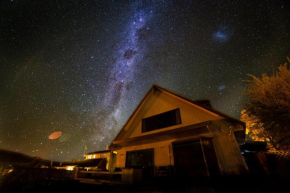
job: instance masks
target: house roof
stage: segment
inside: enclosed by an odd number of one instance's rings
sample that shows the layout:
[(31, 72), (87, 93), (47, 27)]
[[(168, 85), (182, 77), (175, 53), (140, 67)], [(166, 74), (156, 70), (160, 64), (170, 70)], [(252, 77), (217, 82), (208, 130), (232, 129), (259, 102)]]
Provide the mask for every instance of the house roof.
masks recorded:
[(63, 162), (62, 164), (63, 166), (74, 165), (81, 167), (96, 166), (98, 166), (103, 159), (106, 159), (104, 158), (100, 158), (96, 159), (91, 159), (78, 161), (72, 162)]
[(245, 123), (239, 120), (229, 116), (216, 110), (215, 110), (212, 108), (209, 100), (192, 100), (182, 95), (176, 93), (170, 90), (164, 88), (158, 85), (154, 84), (149, 90), (137, 107), (128, 119), (127, 121), (119, 132), (114, 139), (110, 145), (110, 146), (113, 145), (113, 141), (114, 141), (118, 138), (122, 131), (133, 117), (138, 110), (142, 105), (151, 92), (151, 91), (155, 89), (157, 90), (164, 91), (182, 99), (188, 102), (198, 106), (209, 111), (218, 115), (228, 120), (233, 123), (242, 125), (245, 129)]
[[(153, 85), (151, 89), (150, 90), (147, 95), (148, 95), (152, 88), (157, 88), (157, 89), (165, 91), (180, 98), (205, 109), (221, 116), (231, 121), (242, 125), (245, 126), (245, 123), (239, 120), (229, 116), (212, 108), (209, 100), (192, 100), (182, 95), (175, 93), (174, 92), (157, 85)], [(143, 100), (145, 100), (146, 96), (145, 98)], [(140, 102), (142, 103), (144, 101)]]
[(101, 153), (107, 153), (112, 151), (110, 150), (104, 150), (100, 151), (97, 151), (83, 154), (86, 155), (94, 154)]
[(156, 133), (149, 134), (147, 135), (130, 138), (125, 139), (121, 140), (116, 140), (111, 143), (114, 145), (126, 145), (131, 144), (131, 145), (151, 142), (155, 142), (160, 141), (166, 139), (171, 139), (183, 136), (183, 137), (196, 136), (201, 136), (201, 135), (206, 133), (210, 133), (210, 129), (207, 126), (211, 124), (211, 123), (212, 122), (208, 121), (200, 123), (186, 126), (182, 127), (177, 130), (171, 130), (163, 131)]

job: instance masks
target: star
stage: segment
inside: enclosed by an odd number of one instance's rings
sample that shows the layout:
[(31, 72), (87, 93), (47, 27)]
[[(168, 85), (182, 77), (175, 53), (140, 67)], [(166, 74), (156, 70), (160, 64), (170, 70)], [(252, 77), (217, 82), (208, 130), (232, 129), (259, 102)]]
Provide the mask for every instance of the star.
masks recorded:
[[(242, 93), (249, 73), (258, 76), (263, 73), (270, 73), (289, 56), (290, 22), (289, 1), (268, 0), (265, 4), (262, 0), (226, 1), (217, 2), (207, 1), (144, 1), (140, 0), (128, 1), (86, 1), (82, 5), (71, 1), (64, 3), (60, 1), (23, 1), (9, 0), (0, 5), (0, 35), (0, 148), (16, 151), (56, 161), (65, 161), (73, 159), (82, 159), (85, 146), (87, 152), (104, 150), (121, 129), (153, 84), (159, 85), (193, 100), (209, 99), (215, 109), (238, 119), (243, 108), (245, 97)], [(49, 135), (57, 131), (63, 135), (53, 140), (49, 139)]]

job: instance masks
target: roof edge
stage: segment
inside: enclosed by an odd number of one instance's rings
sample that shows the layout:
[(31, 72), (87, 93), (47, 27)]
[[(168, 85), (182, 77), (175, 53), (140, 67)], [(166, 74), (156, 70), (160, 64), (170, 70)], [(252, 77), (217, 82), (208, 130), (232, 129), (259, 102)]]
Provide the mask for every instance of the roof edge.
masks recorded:
[[(120, 135), (124, 128), (129, 122), (134, 115), (144, 102), (150, 93), (153, 89), (157, 89), (162, 91), (162, 90), (189, 102), (202, 108), (219, 115), (235, 123), (237, 123), (241, 125), (245, 128), (245, 123), (239, 120), (229, 116), (216, 110), (215, 110), (212, 108), (207, 107), (198, 103), (198, 100), (196, 101), (190, 99), (182, 95), (176, 93), (170, 90), (164, 88), (156, 84), (153, 84), (141, 101), (139, 104), (135, 109), (126, 122), (122, 127), (116, 136), (111, 142), (109, 146), (109, 150), (112, 147), (113, 143)], [(208, 99), (204, 99), (202, 100), (206, 100)]]
[(115, 137), (111, 142), (109, 146), (109, 150), (113, 144), (113, 140), (114, 142), (120, 135), (125, 126), (126, 126), (137, 111), (141, 106), (149, 94), (150, 94), (151, 90), (153, 90), (155, 86), (154, 83), (142, 99), (141, 101), (130, 116), (127, 120), (126, 122), (122, 127), (118, 133)]
[[(171, 94), (181, 98), (191, 103), (207, 110), (217, 114), (227, 119), (229, 119), (242, 125), (245, 127), (245, 123), (237, 119), (227, 115), (212, 108), (207, 107), (198, 103), (199, 100), (192, 100), (182, 95), (176, 93), (170, 90), (164, 88), (160, 86), (155, 84), (156, 85), (152, 85), (155, 87), (161, 90), (163, 90)], [(206, 100), (208, 99), (203, 99)]]

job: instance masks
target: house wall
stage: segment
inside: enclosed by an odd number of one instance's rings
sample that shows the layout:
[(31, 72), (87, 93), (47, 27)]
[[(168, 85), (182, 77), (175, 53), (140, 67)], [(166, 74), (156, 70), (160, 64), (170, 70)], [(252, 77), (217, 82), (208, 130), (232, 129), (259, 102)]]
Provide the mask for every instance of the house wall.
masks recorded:
[[(241, 154), (239, 147), (233, 132), (235, 130), (234, 125), (222, 120), (212, 121), (212, 137), (213, 143), (218, 161), (220, 169), (223, 175), (229, 175), (245, 173), (248, 169), (243, 157)], [(123, 168), (125, 167), (126, 159), (126, 151), (130, 151), (154, 148), (154, 166), (166, 166), (170, 165), (174, 166), (173, 152), (172, 147), (172, 142), (177, 139), (173, 139), (159, 142), (123, 147), (117, 151), (116, 167)], [(198, 134), (196, 137), (198, 138)]]
[[(179, 128), (208, 121), (212, 121), (212, 127), (211, 129), (213, 137), (213, 142), (216, 154), (222, 174), (226, 175), (235, 174), (239, 174), (247, 170), (247, 167), (240, 151), (238, 144), (234, 135), (234, 131), (240, 129), (228, 122), (221, 116), (191, 103), (183, 99), (164, 91), (153, 89), (134, 114), (115, 140), (122, 140), (128, 138), (132, 138)], [(121, 168), (125, 168), (126, 156), (126, 152), (130, 151), (154, 148), (154, 166), (163, 166), (174, 165), (173, 154), (171, 145), (174, 139), (158, 142), (123, 147), (119, 147), (113, 150), (117, 151), (116, 167)], [(147, 132), (142, 133), (142, 119), (175, 109), (180, 108), (180, 113), (182, 124)]]
[(99, 153), (91, 154), (87, 154), (83, 155), (85, 156), (85, 159), (94, 159), (103, 158), (107, 158), (110, 153), (109, 152), (107, 153)]
[(222, 174), (227, 175), (238, 174), (245, 173), (248, 169), (244, 159), (242, 155), (238, 144), (234, 135), (233, 130), (235, 130), (234, 126), (227, 122), (218, 120), (219, 121), (213, 121), (212, 128), (214, 132), (213, 131), (214, 138), (213, 136), (213, 141), (220, 168), (222, 172)]
[[(178, 128), (211, 120), (224, 119), (218, 115), (204, 109), (185, 100), (164, 91), (162, 92), (156, 89), (156, 91), (151, 93), (151, 94), (144, 103), (140, 110), (132, 119), (126, 126), (120, 135), (117, 140), (145, 135)], [(182, 124), (177, 125), (152, 131), (142, 133), (142, 119), (175, 109), (180, 108), (180, 113)]]
[(120, 149), (114, 151), (117, 151), (116, 167), (120, 168), (124, 168), (125, 167), (126, 159), (126, 152), (128, 151), (141, 150), (146, 149), (150, 149), (154, 148), (154, 166), (164, 166), (173, 165), (172, 148), (170, 147), (173, 140), (168, 140), (166, 141), (152, 143), (140, 145), (131, 146), (123, 147)]

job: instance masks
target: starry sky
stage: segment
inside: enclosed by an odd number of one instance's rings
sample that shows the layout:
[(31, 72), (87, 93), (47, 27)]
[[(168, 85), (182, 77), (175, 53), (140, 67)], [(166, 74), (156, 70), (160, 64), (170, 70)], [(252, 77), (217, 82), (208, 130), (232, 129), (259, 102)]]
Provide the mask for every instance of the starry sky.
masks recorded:
[[(290, 56), (290, 2), (286, 0), (168, 0), (122, 0), (118, 1), (110, 0), (1, 0), (0, 6), (0, 148), (19, 152), (51, 160), (60, 161), (82, 158), (84, 151), (88, 152), (104, 150), (124, 124), (152, 85), (156, 84), (192, 99), (209, 99), (215, 109), (239, 119), (240, 111), (244, 108), (246, 99), (242, 92), (249, 73), (258, 76), (262, 73), (271, 73)], [(49, 135), (59, 130), (62, 135), (56, 139), (50, 139)]]

